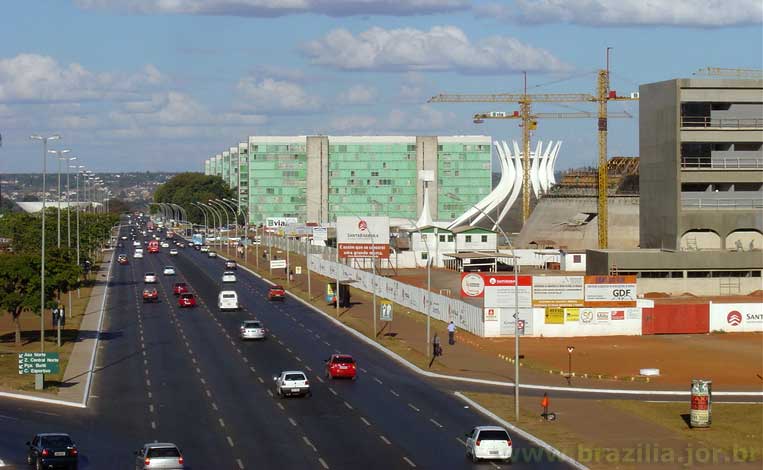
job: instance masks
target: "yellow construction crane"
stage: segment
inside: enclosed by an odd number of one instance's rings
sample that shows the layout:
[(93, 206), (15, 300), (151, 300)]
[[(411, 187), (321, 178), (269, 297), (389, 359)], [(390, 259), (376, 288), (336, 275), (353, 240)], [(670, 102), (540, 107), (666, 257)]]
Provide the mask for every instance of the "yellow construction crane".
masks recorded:
[(593, 102), (598, 103), (598, 137), (599, 157), (598, 180), (598, 245), (603, 249), (608, 247), (607, 135), (608, 120), (607, 105), (609, 101), (638, 100), (638, 95), (634, 94), (628, 97), (619, 95), (609, 89), (609, 48), (607, 48), (607, 69), (597, 71), (597, 95), (573, 93), (557, 94), (527, 94), (526, 74), (524, 93), (474, 94), (440, 94), (429, 99), (429, 103), (477, 103), (481, 102), (500, 103), (518, 103), (520, 107), (518, 119), (522, 120), (523, 140), (523, 203), (522, 207), (523, 223), (530, 217), (530, 197), (529, 176), (530, 132), (537, 127), (536, 115), (531, 112), (532, 103), (550, 103)]

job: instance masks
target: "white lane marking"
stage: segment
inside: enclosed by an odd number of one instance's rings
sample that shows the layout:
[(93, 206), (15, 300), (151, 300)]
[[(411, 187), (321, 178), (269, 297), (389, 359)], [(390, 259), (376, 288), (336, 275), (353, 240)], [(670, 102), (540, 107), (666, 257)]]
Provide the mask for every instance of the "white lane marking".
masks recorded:
[(368, 420), (363, 417), (360, 417), (360, 418), (367, 426), (371, 426), (371, 424)]
[(269, 390), (268, 388), (267, 392), (271, 398), (272, 397), (274, 396), (274, 395), (272, 391), (273, 390)]
[(150, 413), (154, 413), (154, 406), (155, 405), (151, 404), (150, 403), (149, 408)]
[(307, 445), (312, 448), (316, 453), (317, 451), (317, 449), (313, 444), (306, 436), (302, 436), (302, 438), (306, 445)]
[(200, 368), (196, 367), (196, 372), (200, 374), (201, 374), (201, 372)]
[(456, 437), (456, 440), (461, 443), (464, 447), (467, 445), (465, 441), (459, 437)]
[(286, 347), (286, 351), (290, 353), (292, 353), (292, 350), (288, 347)]
[(332, 345), (328, 342), (324, 340), (323, 339), (323, 343), (327, 345), (327, 346), (331, 346)]
[(335, 396), (339, 395), (338, 394), (333, 388), (329, 387), (328, 386), (328, 390)]
[(218, 408), (216, 404), (217, 403), (212, 402), (211, 405), (214, 410), (218, 410)]
[(248, 363), (248, 358), (246, 357), (244, 357), (242, 358), (245, 363)]
[(358, 368), (364, 373), (367, 373), (368, 372), (365, 368), (361, 367)]
[(256, 372), (256, 369), (254, 367), (250, 366), (250, 370), (253, 372)]
[(225, 427), (225, 424), (222, 418), (219, 418), (218, 421), (221, 427)]
[(391, 392), (394, 396), (398, 397), (400, 396), (397, 392), (392, 389), (390, 389), (390, 394)]
[(147, 395), (150, 400), (152, 397), (152, 392), (148, 391), (150, 392), (147, 392)]
[(306, 365), (305, 364), (305, 368), (306, 370), (311, 372), (313, 370), (310, 366)]
[(295, 358), (298, 362), (302, 362), (302, 360), (299, 356), (295, 356)]
[(205, 390), (206, 395), (209, 397), (211, 397), (211, 393), (210, 390), (206, 389), (208, 390)]
[(324, 381), (320, 376), (316, 376), (316, 378), (319, 382), (324, 383)]
[(415, 468), (416, 468), (416, 465), (407, 457), (403, 457), (404, 461), (405, 459), (406, 463), (408, 463), (410, 467)]
[(334, 352), (337, 354), (341, 354), (341, 351), (337, 349), (334, 349)]
[(277, 406), (283, 411), (285, 410), (284, 406), (282, 405), (284, 404), (278, 403), (277, 402)]
[(151, 425), (152, 429), (156, 429), (156, 425), (154, 421), (151, 421)]
[(297, 425), (296, 421), (293, 418), (289, 417), (288, 419), (291, 424), (296, 427)]
[(417, 412), (418, 412), (422, 411), (414, 405), (410, 403), (408, 403), (408, 405), (409, 407)]
[(435, 425), (440, 428), (444, 428), (442, 427), (444, 426), (435, 420), (431, 418), (428, 420), (433, 423)]
[(344, 404), (348, 409), (353, 410), (353, 407), (346, 401), (344, 401)]
[(202, 384), (206, 384), (206, 382), (204, 378), (202, 378), (204, 377), (200, 378), (200, 380)]
[(383, 382), (379, 379), (377, 377), (373, 377), (373, 380), (380, 384), (383, 384)]
[(236, 461), (239, 468), (239, 469), (243, 470), (244, 468), (244, 467), (243, 463), (241, 459), (237, 459)]
[(329, 468), (328, 464), (327, 464), (323, 458), (320, 458), (318, 459), (321, 464), (323, 468), (328, 470)]
[(0, 419), (17, 420), (18, 420), (18, 418), (12, 417), (10, 416), (0, 415)]
[(149, 386), (151, 385), (150, 379), (146, 379), (146, 383), (148, 387)]
[(230, 447), (234, 447), (234, 445), (233, 441), (230, 436), (226, 436), (226, 440), (228, 441)]
[(264, 380), (262, 379), (263, 378), (258, 376), (257, 378), (260, 383), (264, 383)]
[(386, 443), (387, 445), (391, 445), (391, 442), (383, 435), (379, 435), (380, 439)]

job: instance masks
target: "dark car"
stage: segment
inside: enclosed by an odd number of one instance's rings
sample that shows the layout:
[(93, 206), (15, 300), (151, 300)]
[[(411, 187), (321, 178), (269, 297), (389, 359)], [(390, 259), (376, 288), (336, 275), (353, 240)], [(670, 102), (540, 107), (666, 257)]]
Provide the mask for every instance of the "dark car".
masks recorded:
[(27, 464), (34, 465), (37, 470), (57, 468), (66, 468), (72, 470), (76, 470), (78, 466), (78, 449), (68, 434), (58, 433), (42, 433), (34, 436), (33, 441), (25, 443), (28, 447), (27, 460)]
[(285, 291), (283, 287), (279, 285), (276, 285), (269, 288), (267, 295), (268, 300), (281, 300), (281, 301), (285, 300)]

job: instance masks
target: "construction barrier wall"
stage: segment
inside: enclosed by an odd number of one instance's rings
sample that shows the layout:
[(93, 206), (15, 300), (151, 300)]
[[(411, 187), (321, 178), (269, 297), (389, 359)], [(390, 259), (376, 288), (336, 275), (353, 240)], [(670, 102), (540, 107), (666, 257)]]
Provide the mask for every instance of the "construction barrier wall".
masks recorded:
[(763, 331), (763, 303), (710, 303), (709, 308), (709, 331), (742, 332), (759, 332)]
[(680, 334), (707, 333), (709, 330), (709, 304), (658, 304), (651, 308), (643, 309), (643, 316), (642, 333), (646, 335), (651, 334)]

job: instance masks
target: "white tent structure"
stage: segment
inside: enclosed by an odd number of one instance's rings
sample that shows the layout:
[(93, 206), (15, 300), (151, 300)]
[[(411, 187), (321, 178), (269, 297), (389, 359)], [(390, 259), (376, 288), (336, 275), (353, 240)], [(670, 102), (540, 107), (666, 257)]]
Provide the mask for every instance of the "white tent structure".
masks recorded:
[[(491, 193), (467, 210), (447, 227), (451, 230), (467, 223), (472, 227), (480, 222), (486, 215), (503, 204), (503, 208), (494, 222), (493, 231), (500, 224), (516, 201), (522, 189), (523, 167), (522, 162), (523, 154), (520, 150), (517, 142), (513, 140), (513, 153), (506, 141), (494, 141), (497, 150), (501, 169), (501, 177), (498, 184)], [(554, 170), (562, 142), (549, 141), (544, 150), (543, 142), (538, 142), (535, 151), (530, 154), (530, 179), (532, 191), (537, 198), (549, 191), (555, 183)]]

